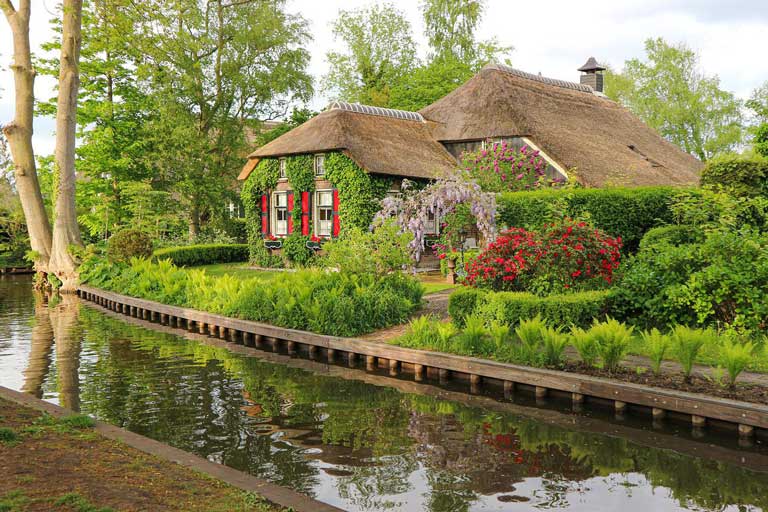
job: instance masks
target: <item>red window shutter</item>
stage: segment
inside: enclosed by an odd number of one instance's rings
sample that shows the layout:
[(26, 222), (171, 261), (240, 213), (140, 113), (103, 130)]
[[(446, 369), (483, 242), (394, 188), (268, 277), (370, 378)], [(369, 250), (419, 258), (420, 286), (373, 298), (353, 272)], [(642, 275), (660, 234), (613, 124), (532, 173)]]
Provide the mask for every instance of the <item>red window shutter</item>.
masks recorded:
[(293, 231), (293, 218), (292, 214), (294, 206), (294, 192), (288, 192), (287, 197), (287, 203), (288, 223), (288, 227), (287, 231), (290, 235)]
[(339, 208), (339, 197), (338, 190), (334, 188), (333, 193), (333, 205), (332, 216), (333, 220), (332, 231), (332, 236), (336, 237), (339, 236), (340, 229)]
[(268, 206), (268, 195), (264, 193), (261, 197), (261, 227), (262, 233), (265, 237), (269, 232)]
[(301, 234), (305, 236), (309, 235), (310, 230), (309, 226), (310, 208), (309, 199), (310, 195), (309, 192), (301, 192)]

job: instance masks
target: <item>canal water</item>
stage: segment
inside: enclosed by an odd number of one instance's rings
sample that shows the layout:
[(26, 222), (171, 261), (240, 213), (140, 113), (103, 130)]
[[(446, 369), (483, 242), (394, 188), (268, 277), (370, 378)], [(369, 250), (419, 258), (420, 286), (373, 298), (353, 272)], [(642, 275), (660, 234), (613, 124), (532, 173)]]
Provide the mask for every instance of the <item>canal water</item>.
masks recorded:
[(460, 512), (473, 510), (654, 511), (681, 510), (712, 511), (768, 511), (768, 452), (760, 441), (749, 447), (739, 446), (734, 435), (696, 438), (684, 423), (653, 426), (650, 418), (614, 418), (611, 412), (573, 412), (567, 403), (536, 404), (527, 395), (504, 401), (320, 363), (237, 347), (215, 340), (116, 316), (71, 297), (46, 299), (33, 293), (29, 277), (1, 277), (0, 282), (0, 385), (23, 391), (299, 491), (346, 510), (367, 511), (383, 510)]

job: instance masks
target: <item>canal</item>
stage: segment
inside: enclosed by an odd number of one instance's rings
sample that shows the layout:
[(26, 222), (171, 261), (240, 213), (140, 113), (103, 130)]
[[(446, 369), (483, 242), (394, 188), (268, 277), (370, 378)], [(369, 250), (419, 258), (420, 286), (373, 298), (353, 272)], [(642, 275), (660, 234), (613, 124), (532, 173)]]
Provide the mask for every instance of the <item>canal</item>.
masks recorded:
[(47, 299), (32, 291), (30, 277), (0, 277), (0, 385), (20, 390), (299, 491), (346, 510), (365, 511), (386, 510), (452, 512), (476, 510), (653, 511), (671, 510), (740, 511), (768, 510), (768, 450), (759, 439), (749, 446), (740, 445), (733, 435), (697, 437), (684, 422), (653, 425), (649, 418), (617, 417), (609, 410), (573, 411), (569, 402), (536, 403), (533, 397), (521, 393), (510, 400), (465, 394), (464, 390), (445, 388), (251, 349), (118, 316), (70, 296)]

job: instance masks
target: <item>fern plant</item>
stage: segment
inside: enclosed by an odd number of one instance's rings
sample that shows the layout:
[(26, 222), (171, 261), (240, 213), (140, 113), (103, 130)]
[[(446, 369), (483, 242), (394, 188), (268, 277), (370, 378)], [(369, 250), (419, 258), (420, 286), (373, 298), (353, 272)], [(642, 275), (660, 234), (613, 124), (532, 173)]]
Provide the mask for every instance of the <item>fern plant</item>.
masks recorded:
[(568, 342), (567, 336), (559, 328), (543, 327), (540, 332), (543, 348), (543, 361), (545, 365), (558, 368), (562, 367), (564, 359), (564, 352)]
[(597, 352), (603, 364), (603, 367), (610, 372), (615, 371), (619, 366), (626, 354), (628, 350), (631, 339), (633, 328), (626, 325), (612, 318), (608, 317), (606, 321), (602, 322), (595, 321), (587, 333), (593, 337)]
[(650, 360), (652, 370), (655, 375), (659, 375), (663, 360), (671, 345), (670, 337), (662, 333), (658, 329), (654, 328), (652, 330), (641, 333), (642, 338)]
[(732, 336), (728, 336), (723, 339), (720, 348), (718, 358), (718, 364), (727, 373), (727, 381), (728, 387), (733, 388), (738, 377), (746, 368), (752, 358), (756, 345), (750, 341), (741, 341)]
[(572, 344), (577, 351), (582, 362), (588, 366), (596, 366), (599, 356), (597, 345), (595, 337), (583, 329), (577, 327), (573, 327), (570, 334)]
[(476, 316), (468, 316), (465, 320), (465, 326), (461, 334), (456, 337), (457, 349), (459, 353), (470, 355), (487, 355), (489, 351), (486, 342), (485, 344), (487, 333), (483, 318)]
[(547, 327), (540, 315), (531, 319), (521, 321), (515, 329), (515, 333), (520, 341), (520, 358), (524, 364), (538, 365), (540, 359), (539, 354), (543, 343), (542, 336), (542, 331)]
[(671, 334), (672, 346), (675, 355), (682, 368), (685, 382), (690, 382), (692, 370), (699, 353), (704, 346), (716, 342), (716, 333), (710, 329), (701, 329), (686, 327), (688, 326), (678, 325), (673, 330)]

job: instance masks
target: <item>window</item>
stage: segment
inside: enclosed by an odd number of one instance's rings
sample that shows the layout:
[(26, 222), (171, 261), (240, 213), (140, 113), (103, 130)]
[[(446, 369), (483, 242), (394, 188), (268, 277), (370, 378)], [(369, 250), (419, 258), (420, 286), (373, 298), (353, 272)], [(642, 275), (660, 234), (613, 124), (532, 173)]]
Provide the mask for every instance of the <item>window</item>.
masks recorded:
[(287, 192), (277, 192), (273, 194), (273, 234), (279, 236), (288, 234), (288, 217), (289, 215), (287, 206)]
[(287, 162), (286, 158), (280, 158), (279, 161), (279, 179), (283, 180), (288, 178), (287, 177), (287, 172), (286, 168)]
[(333, 190), (318, 190), (315, 195), (315, 233), (319, 236), (330, 237), (332, 233), (333, 217)]
[(314, 160), (315, 174), (317, 176), (325, 176), (324, 160), (325, 162), (325, 155), (320, 154), (315, 156)]

